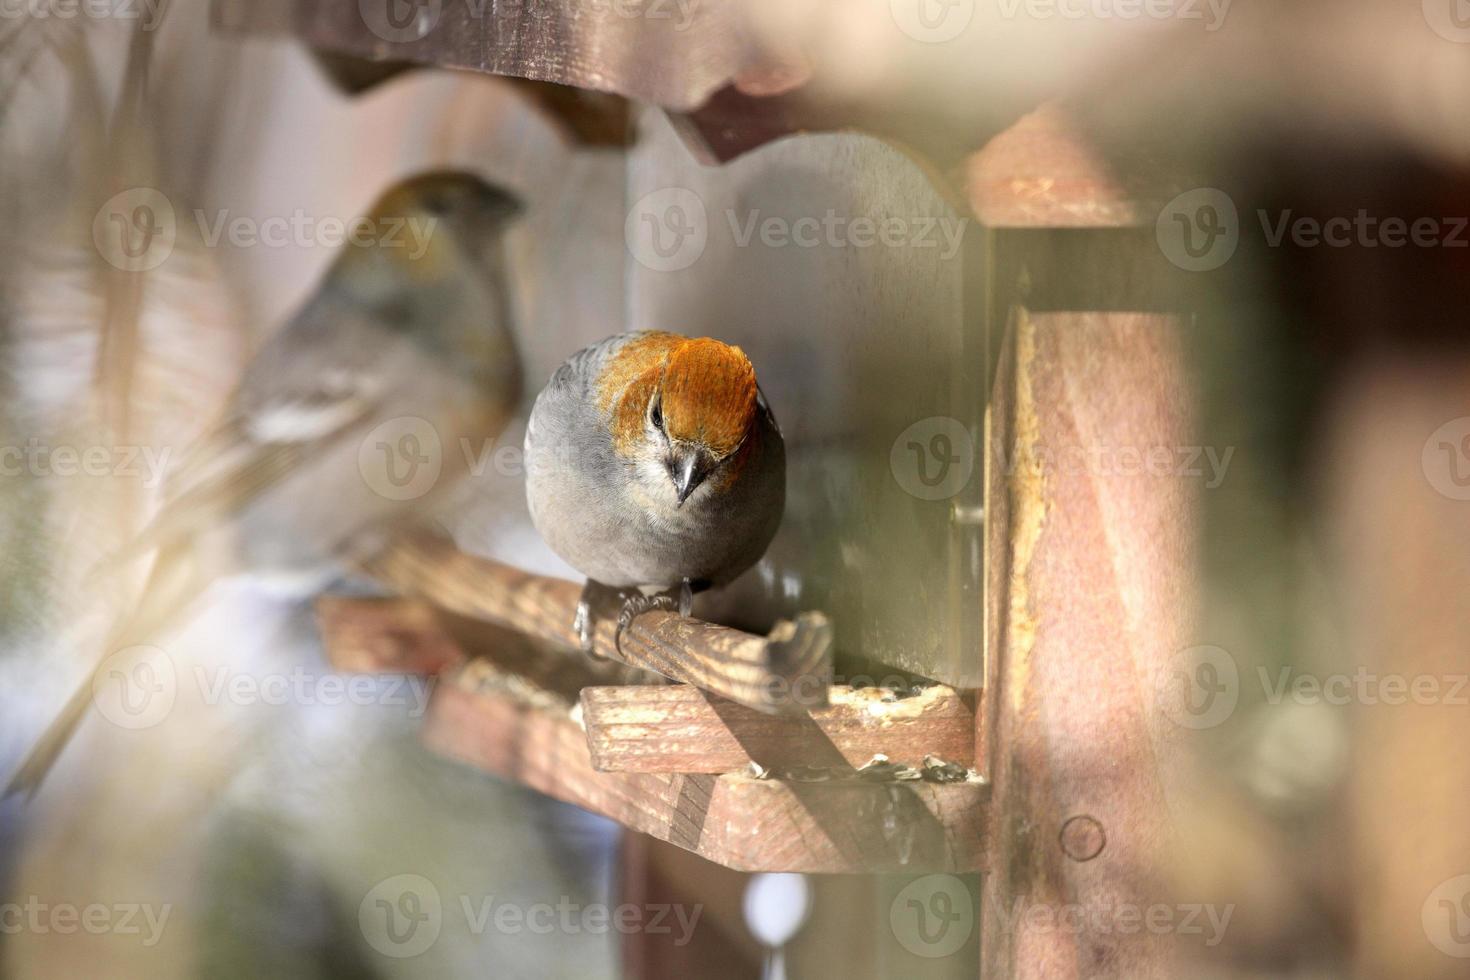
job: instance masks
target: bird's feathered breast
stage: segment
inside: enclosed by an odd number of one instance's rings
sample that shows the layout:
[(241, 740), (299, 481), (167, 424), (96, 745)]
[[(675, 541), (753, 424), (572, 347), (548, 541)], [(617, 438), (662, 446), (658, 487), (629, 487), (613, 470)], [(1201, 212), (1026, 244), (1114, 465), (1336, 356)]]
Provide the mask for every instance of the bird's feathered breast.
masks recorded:
[(653, 331), (636, 335), (610, 356), (597, 381), (597, 395), (600, 407), (606, 413), (615, 445), (627, 454), (643, 431), (649, 398), (659, 394), (665, 430), (672, 440), (702, 445), (720, 459), (737, 450), (750, 432), (756, 409), (757, 387), (754, 368), (741, 349), (709, 338), (690, 339), (674, 334)]

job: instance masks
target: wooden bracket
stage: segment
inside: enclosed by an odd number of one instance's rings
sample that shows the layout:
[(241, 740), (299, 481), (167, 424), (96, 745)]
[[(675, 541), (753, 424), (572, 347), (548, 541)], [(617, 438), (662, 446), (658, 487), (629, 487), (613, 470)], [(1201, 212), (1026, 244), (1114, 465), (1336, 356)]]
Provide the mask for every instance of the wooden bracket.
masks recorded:
[[(610, 818), (732, 868), (749, 871), (856, 872), (881, 871), (972, 871), (980, 868), (984, 856), (988, 785), (975, 777), (951, 783), (866, 777), (850, 771), (814, 770), (799, 779), (760, 778), (752, 774), (685, 772), (599, 772), (594, 767), (576, 697), (585, 686), (608, 684), (619, 665), (559, 654), (528, 638), (485, 623), (460, 620), (417, 600), (325, 598), (318, 603), (318, 618), (327, 652), (336, 667), (364, 671), (439, 670), (440, 674), (423, 732), (424, 743), (439, 753)], [(917, 715), (958, 716), (956, 700), (942, 690), (927, 699), (940, 707)], [(615, 688), (619, 690), (687, 692), (674, 698), (705, 697), (687, 687)], [(725, 703), (752, 719), (792, 724)], [(839, 758), (857, 758), (851, 745)], [(690, 760), (698, 770), (709, 764)]]

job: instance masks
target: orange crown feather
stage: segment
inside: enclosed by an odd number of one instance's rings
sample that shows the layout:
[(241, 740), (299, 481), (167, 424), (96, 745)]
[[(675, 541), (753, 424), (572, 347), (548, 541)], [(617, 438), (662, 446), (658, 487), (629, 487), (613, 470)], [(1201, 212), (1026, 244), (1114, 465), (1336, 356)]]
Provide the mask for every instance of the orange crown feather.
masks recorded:
[(757, 389), (755, 370), (741, 349), (710, 338), (690, 339), (663, 332), (647, 332), (625, 344), (605, 370), (598, 389), (604, 410), (611, 410), (614, 438), (621, 447), (629, 446), (642, 430), (645, 407), (654, 390), (660, 390), (665, 429), (671, 439), (704, 445), (715, 457), (725, 457), (740, 447), (751, 427), (756, 407)]

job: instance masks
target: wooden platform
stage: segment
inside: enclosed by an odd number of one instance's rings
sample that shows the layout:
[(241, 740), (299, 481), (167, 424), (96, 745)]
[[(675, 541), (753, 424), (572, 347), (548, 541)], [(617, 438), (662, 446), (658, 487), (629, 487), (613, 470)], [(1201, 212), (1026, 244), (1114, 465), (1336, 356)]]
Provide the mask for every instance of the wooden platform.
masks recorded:
[[(795, 716), (766, 714), (685, 685), (665, 685), (627, 665), (554, 649), (504, 628), (442, 612), (419, 600), (322, 598), (317, 610), (329, 657), (342, 670), (431, 673), (439, 676), (423, 731), (424, 744), (437, 752), (591, 811), (737, 870), (826, 872), (973, 871), (982, 866), (989, 785), (974, 775), (952, 783), (935, 780), (936, 766), (924, 767), (925, 756), (963, 767), (967, 734), (973, 739), (973, 711), (949, 688), (931, 688), (920, 693), (840, 689), (826, 706)], [(644, 729), (631, 747), (633, 717)], [(723, 736), (711, 728), (727, 718)], [(890, 759), (872, 764), (879, 749)]]

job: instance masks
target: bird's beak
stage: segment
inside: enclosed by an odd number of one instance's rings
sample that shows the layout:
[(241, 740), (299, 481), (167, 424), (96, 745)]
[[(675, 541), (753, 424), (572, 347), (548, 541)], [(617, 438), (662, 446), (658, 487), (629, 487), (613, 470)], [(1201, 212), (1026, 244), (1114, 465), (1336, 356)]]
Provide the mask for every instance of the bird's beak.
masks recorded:
[(706, 478), (713, 467), (713, 462), (704, 451), (696, 448), (676, 447), (669, 462), (670, 474), (675, 487), (678, 502), (681, 506), (693, 492)]

